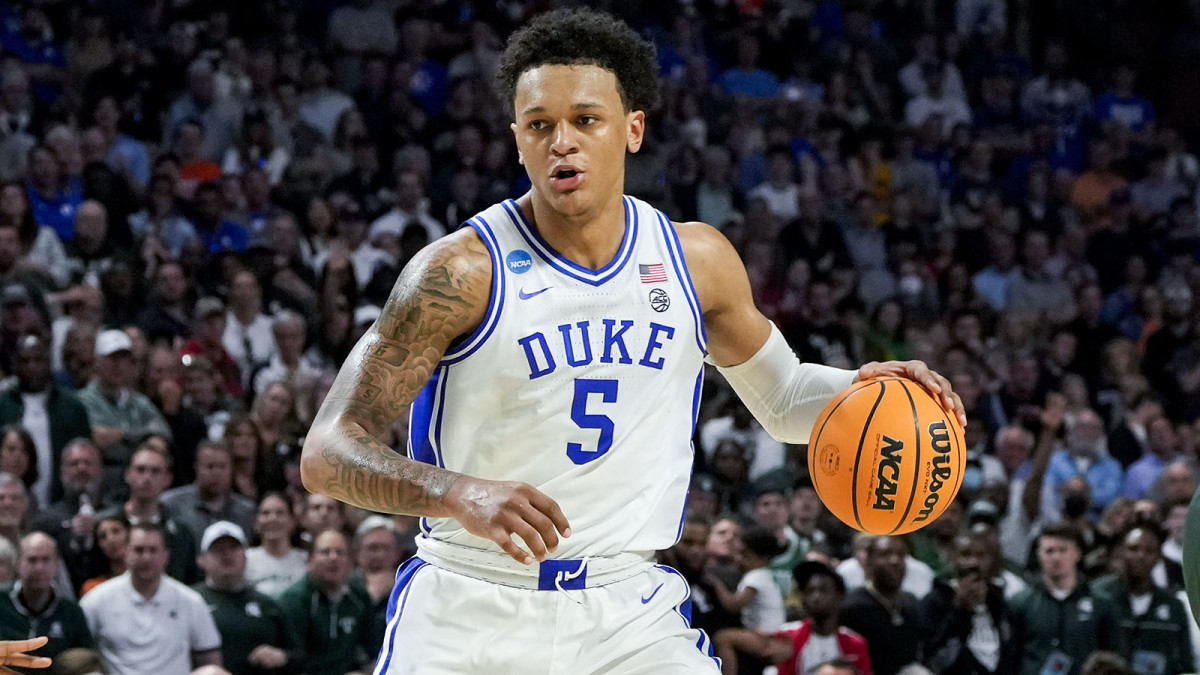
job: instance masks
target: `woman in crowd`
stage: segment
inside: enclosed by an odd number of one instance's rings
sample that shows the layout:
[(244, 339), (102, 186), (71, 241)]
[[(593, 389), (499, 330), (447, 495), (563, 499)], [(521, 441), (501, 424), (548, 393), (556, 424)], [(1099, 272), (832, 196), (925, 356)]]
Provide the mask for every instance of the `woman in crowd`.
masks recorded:
[(261, 543), (246, 552), (246, 583), (261, 593), (274, 597), (305, 575), (307, 556), (303, 550), (292, 546), (297, 523), (287, 499), (283, 494), (276, 492), (267, 492), (259, 504), (255, 522), (255, 530)]
[(39, 476), (37, 451), (32, 437), (26, 429), (19, 424), (13, 423), (0, 428), (0, 472), (9, 473), (19, 478), (28, 490), (32, 488)]
[(81, 596), (105, 581), (121, 575), (126, 571), (126, 551), (129, 540), (130, 526), (124, 515), (114, 514), (98, 520), (95, 527), (95, 538), (97, 549), (93, 569), (99, 573), (83, 583), (80, 593)]

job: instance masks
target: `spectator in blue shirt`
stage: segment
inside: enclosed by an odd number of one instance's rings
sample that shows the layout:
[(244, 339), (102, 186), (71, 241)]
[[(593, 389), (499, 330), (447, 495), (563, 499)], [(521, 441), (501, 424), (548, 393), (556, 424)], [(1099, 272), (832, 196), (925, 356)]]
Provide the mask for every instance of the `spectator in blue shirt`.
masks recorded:
[(129, 179), (139, 189), (144, 189), (149, 183), (151, 176), (151, 165), (145, 144), (130, 136), (119, 131), (122, 114), (117, 98), (112, 95), (105, 95), (100, 98), (93, 107), (93, 118), (96, 126), (102, 133), (108, 147), (105, 161), (115, 171)]
[(1136, 500), (1148, 497), (1152, 487), (1169, 464), (1178, 458), (1179, 439), (1172, 422), (1165, 417), (1159, 416), (1146, 424), (1147, 446), (1149, 451), (1129, 466), (1124, 482), (1123, 495)]
[(754, 98), (774, 97), (778, 93), (779, 81), (775, 75), (758, 67), (760, 48), (758, 41), (753, 35), (742, 35), (737, 42), (736, 54), (737, 65), (727, 70), (720, 76), (718, 84), (725, 93), (734, 96), (746, 96)]
[(204, 244), (207, 251), (214, 254), (223, 251), (242, 252), (248, 247), (248, 232), (244, 227), (225, 218), (224, 198), (218, 183), (204, 183), (198, 187), (195, 197), (195, 205), (197, 214), (196, 223), (196, 233)]
[(39, 225), (53, 228), (63, 242), (67, 242), (74, 238), (74, 220), (76, 210), (83, 200), (82, 187), (78, 181), (67, 180), (64, 169), (50, 148), (40, 144), (29, 151), (29, 177), (25, 187), (35, 219)]
[(1051, 456), (1045, 477), (1041, 500), (1043, 517), (1048, 521), (1055, 521), (1061, 518), (1064, 512), (1064, 499), (1061, 488), (1069, 480), (1078, 476), (1086, 480), (1090, 488), (1093, 515), (1098, 515), (1114, 499), (1120, 495), (1123, 478), (1123, 470), (1119, 462), (1107, 454), (1104, 422), (1097, 413), (1088, 408), (1077, 414), (1068, 425), (1063, 449), (1059, 449)]
[(62, 49), (55, 41), (51, 24), (44, 10), (39, 5), (27, 4), (21, 10), (21, 22), (19, 32), (0, 35), (0, 48), (22, 61), (33, 83), (33, 92), (37, 99), (48, 104), (56, 100), (61, 93), (61, 83), (65, 76), (66, 60)]
[(1118, 122), (1133, 132), (1141, 132), (1156, 119), (1155, 107), (1145, 98), (1134, 93), (1133, 90), (1136, 74), (1133, 68), (1127, 64), (1121, 64), (1114, 69), (1112, 77), (1113, 83), (1112, 88), (1100, 95), (1095, 101), (1095, 115), (1098, 121), (1102, 123), (1111, 120)]

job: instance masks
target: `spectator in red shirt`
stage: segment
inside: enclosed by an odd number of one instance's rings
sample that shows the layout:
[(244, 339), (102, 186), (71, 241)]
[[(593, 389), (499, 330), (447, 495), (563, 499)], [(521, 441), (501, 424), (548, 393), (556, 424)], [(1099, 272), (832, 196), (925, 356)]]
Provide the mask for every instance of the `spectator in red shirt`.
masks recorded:
[(228, 394), (235, 399), (240, 399), (244, 392), (239, 365), (222, 345), (227, 321), (224, 304), (217, 297), (204, 297), (197, 301), (194, 319), (193, 336), (182, 349), (181, 356), (202, 355), (209, 359), (220, 375)]
[(716, 653), (722, 660), (722, 672), (731, 675), (738, 673), (737, 652), (753, 654), (776, 664), (781, 675), (817, 675), (822, 665), (839, 660), (852, 664), (859, 675), (873, 675), (866, 640), (859, 634), (840, 624), (841, 608), (846, 592), (844, 580), (831, 568), (820, 561), (806, 561), (794, 567), (793, 578), (802, 595), (802, 607), (808, 618), (798, 623), (786, 624), (784, 630), (772, 637), (746, 629), (730, 629), (721, 631), (715, 638)]

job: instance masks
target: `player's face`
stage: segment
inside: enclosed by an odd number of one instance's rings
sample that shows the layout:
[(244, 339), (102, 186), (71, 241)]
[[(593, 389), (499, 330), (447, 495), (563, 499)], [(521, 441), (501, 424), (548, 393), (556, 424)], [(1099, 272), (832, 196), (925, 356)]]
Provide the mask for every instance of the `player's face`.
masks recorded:
[(645, 116), (642, 111), (627, 112), (622, 102), (615, 73), (595, 65), (544, 65), (525, 71), (517, 81), (515, 98), (515, 121), (512, 126), (521, 163), (526, 167), (536, 196), (552, 209), (566, 217), (588, 217), (623, 193), (625, 152), (637, 152), (642, 142)]

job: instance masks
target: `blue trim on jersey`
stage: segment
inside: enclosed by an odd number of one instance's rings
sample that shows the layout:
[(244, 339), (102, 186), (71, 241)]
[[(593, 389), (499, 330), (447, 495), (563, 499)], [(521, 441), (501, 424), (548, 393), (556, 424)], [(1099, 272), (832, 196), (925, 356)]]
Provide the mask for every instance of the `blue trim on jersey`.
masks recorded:
[[(380, 675), (387, 673), (393, 653), (395, 637), (399, 622), (408, 598), (407, 590), (411, 587), (411, 583), (418, 572), (429, 564), (415, 555), (399, 567), (394, 588), (390, 596), (385, 614), (386, 622), (389, 627), (387, 631), (388, 638), (382, 650), (375, 674)], [(403, 601), (399, 598), (403, 594)]]
[[(444, 463), (441, 453), (441, 428), (448, 375), (447, 367), (443, 365), (435, 369), (427, 383), (410, 407), (408, 454), (411, 459), (444, 468)], [(420, 529), (427, 534), (431, 532), (427, 519), (423, 516), (419, 522)]]
[[(703, 385), (704, 369), (702, 365), (697, 376), (693, 395), (692, 414), (692, 424), (689, 439), (694, 439), (697, 424)], [(686, 510), (690, 491), (690, 487), (685, 493), (685, 497), (678, 528), (676, 540), (672, 546), (678, 543), (681, 539), (683, 526), (686, 519)], [(689, 446), (692, 452), (694, 465), (695, 448), (693, 440), (689, 440)], [(690, 472), (692, 467), (688, 467)]]
[(636, 205), (627, 197), (622, 197), (625, 210), (625, 232), (621, 246), (613, 260), (598, 270), (592, 270), (568, 259), (560, 254), (544, 240), (534, 227), (526, 219), (524, 214), (514, 200), (508, 200), (502, 204), (527, 244), (546, 262), (560, 273), (593, 286), (599, 286), (617, 276), (625, 267), (631, 258), (636, 243), (639, 221)]
[(693, 627), (691, 622), (692, 610), (692, 605), (690, 585), (680, 571), (665, 565), (659, 564), (654, 566), (665, 572), (678, 576), (685, 586), (687, 593), (685, 600), (674, 608), (676, 613), (683, 619), (687, 628), (696, 630), (701, 634), (696, 647), (714, 661), (719, 671), (722, 663), (720, 659), (715, 656), (712, 643), (704, 630)]
[(672, 264), (681, 281), (682, 286), (696, 325), (696, 331), (697, 343), (702, 353), (707, 355), (707, 336), (702, 313), (695, 289), (692, 283), (686, 260), (676, 232), (670, 222), (661, 211), (656, 211), (670, 254)]
[(439, 387), (436, 398), (437, 404), (436, 420), (434, 424), (433, 435), (433, 447), (436, 454), (437, 464), (440, 468), (445, 468), (444, 459), (442, 453), (442, 423), (444, 419), (444, 411), (449, 375), (449, 371), (447, 366), (440, 366)]
[(437, 453), (433, 446), (429, 433), (433, 422), (433, 417), (439, 384), (442, 374), (442, 368), (437, 368), (410, 407), (409, 438), (408, 452), (410, 458), (416, 461), (433, 465), (438, 465)]
[(464, 340), (446, 351), (440, 361), (445, 364), (452, 364), (460, 362), (478, 350), (492, 334), (498, 324), (506, 293), (506, 276), (504, 272), (504, 263), (498, 242), (490, 226), (481, 215), (466, 221), (476, 232), (487, 248), (492, 264), (492, 288), (487, 313), (473, 333)]

